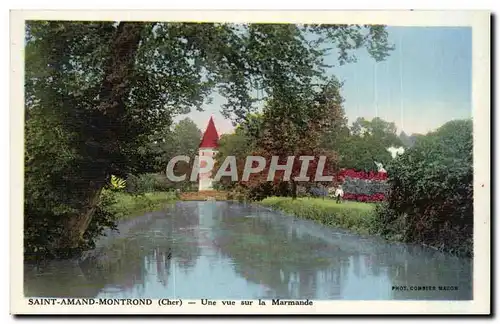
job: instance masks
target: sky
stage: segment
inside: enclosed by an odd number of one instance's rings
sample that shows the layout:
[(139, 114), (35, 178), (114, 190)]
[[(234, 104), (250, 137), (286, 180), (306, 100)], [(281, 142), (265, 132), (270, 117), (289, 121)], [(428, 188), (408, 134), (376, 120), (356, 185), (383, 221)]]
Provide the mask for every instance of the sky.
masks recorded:
[[(343, 107), (350, 124), (358, 117), (371, 119), (377, 116), (387, 121), (394, 122), (399, 132), (403, 131), (408, 134), (417, 133), (424, 134), (435, 129), (450, 120), (468, 118), (472, 117), (472, 30), (468, 27), (387, 27), (389, 41), (396, 47), (385, 61), (376, 63), (363, 48), (356, 52), (357, 62), (338, 66), (335, 53), (326, 58), (326, 64), (336, 65), (328, 70), (328, 75), (334, 75), (345, 83), (341, 92), (345, 100)], [(221, 106), (226, 100), (216, 94), (212, 103), (204, 106), (204, 112), (193, 111), (187, 115), (177, 116), (176, 121), (189, 116), (203, 132), (208, 124), (209, 119), (212, 115), (219, 134), (232, 132), (233, 127), (230, 121), (225, 119), (220, 113)]]

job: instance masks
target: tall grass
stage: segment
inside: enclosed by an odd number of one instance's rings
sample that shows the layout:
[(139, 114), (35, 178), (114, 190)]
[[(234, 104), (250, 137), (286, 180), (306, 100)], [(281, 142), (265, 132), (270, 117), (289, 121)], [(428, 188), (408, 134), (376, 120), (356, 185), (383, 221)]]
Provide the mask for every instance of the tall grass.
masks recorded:
[(375, 215), (375, 204), (345, 201), (338, 205), (334, 200), (318, 198), (299, 198), (295, 199), (282, 197), (269, 197), (260, 202), (261, 205), (278, 210), (303, 218), (316, 221), (327, 226), (338, 227), (348, 229), (361, 234), (375, 234), (377, 230)]
[(115, 214), (117, 220), (120, 220), (142, 215), (147, 212), (155, 211), (163, 209), (167, 205), (173, 202), (177, 199), (175, 192), (150, 192), (139, 195), (134, 195), (124, 192), (111, 192), (107, 194), (112, 196), (114, 203), (108, 207), (109, 211)]

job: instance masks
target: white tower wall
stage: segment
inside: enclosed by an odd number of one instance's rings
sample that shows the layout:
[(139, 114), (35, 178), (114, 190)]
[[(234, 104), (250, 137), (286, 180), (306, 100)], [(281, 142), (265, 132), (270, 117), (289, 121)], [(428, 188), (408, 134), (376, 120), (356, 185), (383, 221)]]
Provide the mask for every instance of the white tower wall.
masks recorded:
[(203, 157), (210, 157), (214, 158), (214, 157), (217, 152), (217, 151), (211, 148), (200, 148), (199, 151), (199, 166), (200, 170), (199, 179), (199, 191), (202, 191), (213, 190), (213, 176), (215, 176), (213, 169), (210, 171), (202, 173), (201, 174), (202, 170), (201, 171), (203, 161)]

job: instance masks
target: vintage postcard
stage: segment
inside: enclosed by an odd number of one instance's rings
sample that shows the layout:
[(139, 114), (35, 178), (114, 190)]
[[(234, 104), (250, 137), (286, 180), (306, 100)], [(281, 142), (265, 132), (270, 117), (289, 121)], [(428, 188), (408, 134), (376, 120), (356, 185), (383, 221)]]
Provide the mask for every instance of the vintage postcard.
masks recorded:
[(484, 11), (11, 11), (11, 314), (490, 314), (490, 13)]

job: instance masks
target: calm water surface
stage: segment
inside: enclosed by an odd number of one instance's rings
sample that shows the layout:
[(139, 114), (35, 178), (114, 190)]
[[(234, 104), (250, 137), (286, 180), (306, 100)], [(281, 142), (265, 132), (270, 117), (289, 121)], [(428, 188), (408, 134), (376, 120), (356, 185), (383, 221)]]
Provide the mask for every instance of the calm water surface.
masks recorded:
[[(378, 238), (355, 235), (345, 231), (325, 227), (313, 222), (275, 213), (259, 207), (237, 203), (207, 201), (203, 202), (179, 202), (166, 211), (151, 213), (120, 225), (120, 233), (113, 233), (98, 242), (96, 250), (89, 254), (84, 262), (59, 261), (36, 267), (25, 265), (25, 295), (32, 297), (71, 297), (225, 299), (267, 299), (271, 298), (329, 300), (336, 299), (359, 300), (389, 299), (438, 300), (472, 299), (472, 260), (455, 257), (418, 246), (403, 244), (390, 244)], [(452, 286), (457, 290), (413, 291), (395, 290), (394, 286)]]

